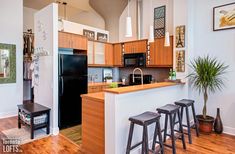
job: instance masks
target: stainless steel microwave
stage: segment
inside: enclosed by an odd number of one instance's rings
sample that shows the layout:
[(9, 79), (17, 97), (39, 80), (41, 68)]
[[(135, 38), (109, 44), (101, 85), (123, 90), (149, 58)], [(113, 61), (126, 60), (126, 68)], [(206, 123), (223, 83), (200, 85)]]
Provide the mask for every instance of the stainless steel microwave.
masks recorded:
[(137, 53), (133, 54), (124, 54), (124, 66), (127, 67), (145, 67), (146, 63), (146, 55), (143, 53)]

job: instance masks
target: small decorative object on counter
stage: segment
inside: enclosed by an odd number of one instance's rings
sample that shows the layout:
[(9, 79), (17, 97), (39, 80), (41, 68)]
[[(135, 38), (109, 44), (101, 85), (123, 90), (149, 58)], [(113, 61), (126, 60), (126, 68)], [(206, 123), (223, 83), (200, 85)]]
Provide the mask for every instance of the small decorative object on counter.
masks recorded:
[(176, 80), (176, 72), (177, 71), (173, 70), (171, 80)]
[(105, 77), (106, 82), (108, 83), (112, 83), (112, 77), (110, 76), (106, 76), (108, 77)]
[(215, 133), (220, 134), (223, 132), (223, 126), (222, 121), (220, 115), (220, 108), (217, 108), (217, 113), (214, 124), (214, 129)]
[(172, 69), (170, 69), (169, 76), (169, 78), (167, 79), (172, 80), (172, 73), (173, 73)]

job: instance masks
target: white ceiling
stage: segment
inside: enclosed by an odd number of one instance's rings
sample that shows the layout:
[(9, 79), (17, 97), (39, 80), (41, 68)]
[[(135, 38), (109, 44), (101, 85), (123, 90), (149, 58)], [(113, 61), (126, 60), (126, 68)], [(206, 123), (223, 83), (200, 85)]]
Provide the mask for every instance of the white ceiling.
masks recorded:
[(51, 3), (58, 1), (62, 3), (59, 5), (59, 16), (63, 17), (64, 15), (64, 5), (62, 5), (63, 2), (67, 2), (66, 11), (66, 16), (69, 17), (70, 17), (83, 11), (90, 11), (92, 9), (89, 4), (89, 0), (23, 0), (23, 3), (25, 7), (32, 8), (38, 10), (42, 9), (43, 8)]
[(27, 7), (39, 10), (40, 9), (41, 9), (51, 3), (59, 1), (62, 2), (67, 2), (67, 6), (70, 7), (81, 10), (85, 11), (89, 11), (91, 7), (90, 8), (89, 1), (90, 0), (23, 0), (23, 3), (25, 7)]

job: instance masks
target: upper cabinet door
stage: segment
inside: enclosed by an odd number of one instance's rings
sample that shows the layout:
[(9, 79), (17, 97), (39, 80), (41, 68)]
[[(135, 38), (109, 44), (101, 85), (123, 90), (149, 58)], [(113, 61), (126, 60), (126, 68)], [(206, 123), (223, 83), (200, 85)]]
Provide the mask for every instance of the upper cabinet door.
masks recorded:
[(147, 49), (147, 40), (139, 40), (141, 41), (137, 41), (133, 43), (134, 45), (134, 53), (146, 53)]
[(62, 48), (69, 48), (81, 50), (87, 50), (87, 38), (83, 36), (74, 34), (67, 33), (63, 32), (59, 32), (59, 47)]
[(105, 47), (104, 43), (98, 42), (94, 42), (94, 55), (95, 59), (94, 63), (100, 65), (100, 64), (103, 65), (105, 64)]
[(134, 50), (132, 49), (134, 49), (133, 44), (132, 42), (128, 42), (124, 43), (124, 53), (127, 54), (133, 53)]
[(150, 43), (149, 64), (146, 64), (150, 67), (172, 67), (173, 65), (173, 36), (170, 37), (170, 42), (171, 46), (167, 47), (164, 46), (164, 38), (155, 39), (154, 46), (153, 43)]
[(113, 45), (111, 44), (107, 44), (106, 42), (105, 47), (105, 65), (109, 66), (113, 66)]
[(71, 35), (67, 33), (61, 32), (60, 31), (58, 35), (59, 39), (58, 37), (59, 45), (58, 43), (59, 48), (71, 48)]
[(88, 57), (88, 64), (94, 64), (94, 42), (92, 41), (88, 41), (88, 47), (87, 51)]
[(71, 45), (73, 49), (83, 50), (87, 50), (87, 38), (84, 36), (77, 35), (75, 34), (71, 34), (72, 45)]
[(112, 65), (117, 66), (118, 66), (122, 67), (123, 65), (122, 60), (123, 56), (122, 49), (122, 44), (120, 43), (116, 44), (114, 44), (113, 49), (113, 60), (114, 64)]
[(124, 52), (125, 54), (134, 53), (146, 53), (147, 49), (147, 40), (136, 40), (138, 41), (128, 42), (124, 43)]

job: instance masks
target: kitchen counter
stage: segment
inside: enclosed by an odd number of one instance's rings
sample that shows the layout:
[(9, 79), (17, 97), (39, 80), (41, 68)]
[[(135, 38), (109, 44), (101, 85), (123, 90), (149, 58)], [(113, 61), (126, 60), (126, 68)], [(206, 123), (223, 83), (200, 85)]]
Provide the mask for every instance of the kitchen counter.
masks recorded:
[(88, 86), (104, 86), (109, 85), (113, 83), (117, 83), (120, 84), (122, 82), (114, 82), (110, 83), (104, 82), (90, 82), (89, 81)]
[(142, 85), (128, 86), (127, 87), (113, 88), (106, 89), (103, 91), (111, 93), (120, 94), (132, 92), (144, 90), (158, 88), (172, 86), (183, 84), (185, 83), (181, 83), (167, 82), (161, 82), (157, 83), (147, 84)]
[(98, 93), (93, 93), (85, 94), (81, 95), (82, 98), (95, 100), (100, 101), (104, 101), (104, 92), (96, 92)]
[[(127, 141), (129, 128), (129, 117), (137, 115), (142, 113), (148, 111), (156, 112), (156, 108), (160, 107), (162, 106), (187, 97), (189, 95), (185, 93), (187, 86), (183, 83), (163, 82), (158, 83), (130, 86), (117, 88), (113, 88), (105, 89), (104, 92), (92, 93), (82, 95), (82, 128), (83, 148), (86, 153), (107, 154), (120, 154), (125, 153), (125, 149)], [(142, 129), (135, 129), (137, 135), (133, 139), (133, 143), (142, 140)], [(133, 153), (141, 153), (141, 148), (139, 146)], [(153, 128), (150, 128), (150, 132), (153, 132)], [(150, 136), (151, 139), (154, 136)]]

